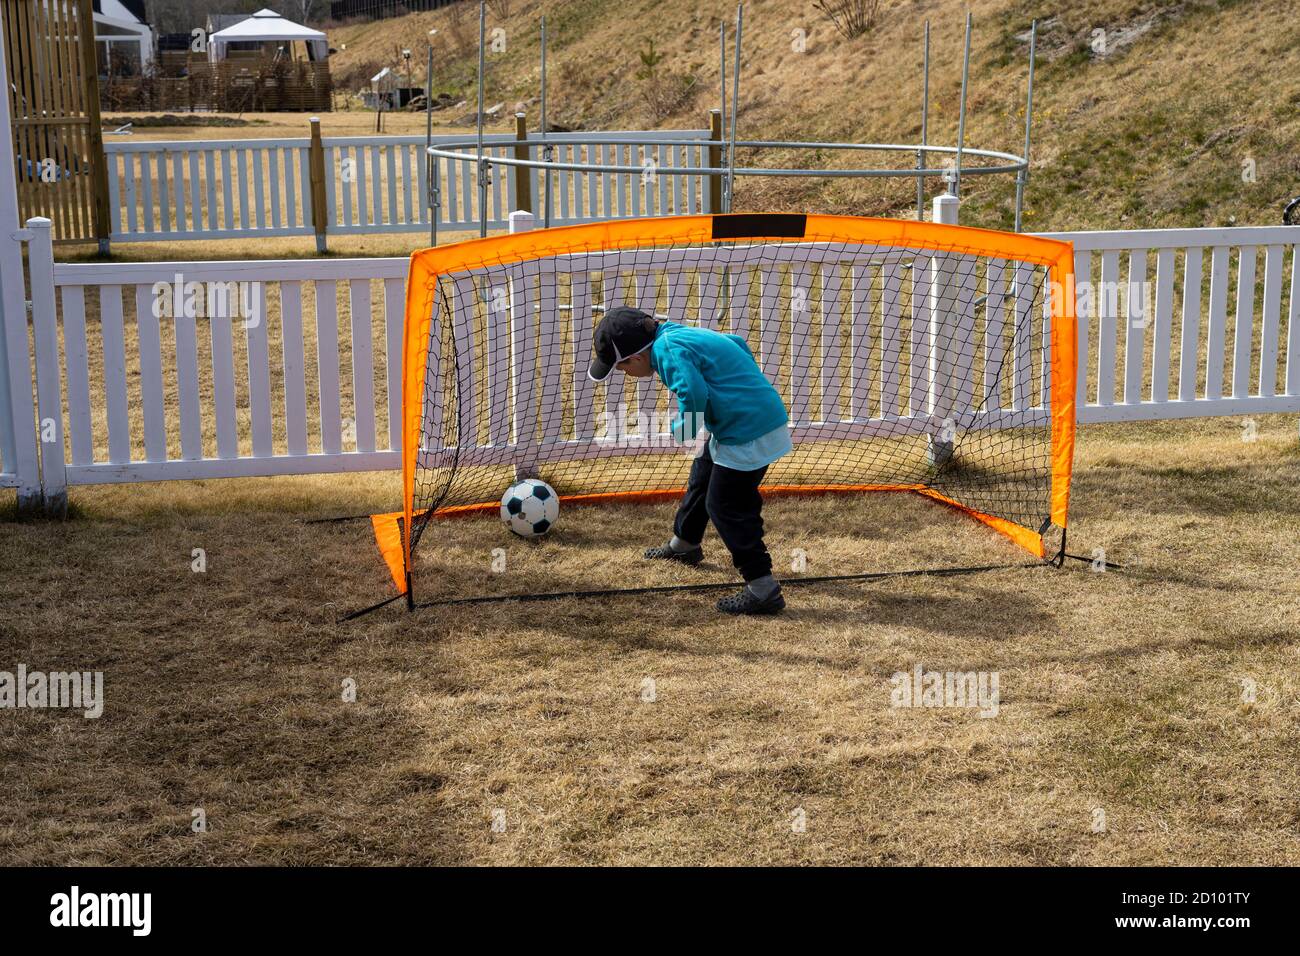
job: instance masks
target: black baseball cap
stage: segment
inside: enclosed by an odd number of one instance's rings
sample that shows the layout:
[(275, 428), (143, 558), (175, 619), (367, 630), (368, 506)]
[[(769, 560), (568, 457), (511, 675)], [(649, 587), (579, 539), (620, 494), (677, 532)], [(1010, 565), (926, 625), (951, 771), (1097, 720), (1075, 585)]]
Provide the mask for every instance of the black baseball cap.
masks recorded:
[(618, 363), (650, 347), (653, 343), (655, 336), (653, 329), (647, 329), (646, 319), (654, 320), (652, 315), (633, 308), (621, 306), (607, 311), (595, 329), (594, 352), (588, 372), (589, 379), (599, 382), (607, 378)]

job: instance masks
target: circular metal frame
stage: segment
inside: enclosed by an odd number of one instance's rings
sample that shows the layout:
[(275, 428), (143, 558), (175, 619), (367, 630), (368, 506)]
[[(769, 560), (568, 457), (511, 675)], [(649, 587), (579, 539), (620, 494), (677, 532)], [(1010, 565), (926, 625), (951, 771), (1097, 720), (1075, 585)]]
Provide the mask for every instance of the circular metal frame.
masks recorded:
[[(1028, 160), (1011, 153), (966, 147), (950, 147), (931, 144), (870, 144), (782, 141), (737, 141), (735, 149), (764, 149), (857, 150), (865, 152), (901, 152), (914, 156), (918, 150), (961, 157), (999, 161), (1004, 165), (960, 166), (961, 175), (1020, 174), (1028, 169)], [(729, 172), (743, 176), (812, 177), (841, 178), (953, 176), (955, 168), (879, 167), (848, 169), (802, 169), (726, 166), (714, 167), (671, 166), (656, 168), (656, 175), (725, 175)], [(506, 145), (548, 147), (576, 145), (597, 145), (659, 147), (687, 146), (725, 148), (727, 143), (707, 138), (655, 139), (566, 138), (562, 140), (531, 138), (511, 141)], [(490, 156), (484, 153), (480, 160), (485, 167), (497, 165), (545, 170), (593, 173), (642, 174), (645, 167), (627, 165), (571, 163), (524, 159), (508, 156)], [(469, 140), (463, 143), (450, 143), (427, 148), (428, 155), (453, 161), (479, 163), (478, 142)]]

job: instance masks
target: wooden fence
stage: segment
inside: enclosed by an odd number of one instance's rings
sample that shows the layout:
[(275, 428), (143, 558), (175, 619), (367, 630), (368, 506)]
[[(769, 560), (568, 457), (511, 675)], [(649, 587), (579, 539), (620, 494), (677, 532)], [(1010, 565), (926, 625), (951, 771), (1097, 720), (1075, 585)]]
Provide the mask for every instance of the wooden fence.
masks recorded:
[[(57, 424), (58, 432), (43, 444), (45, 488), (56, 497), (66, 484), (375, 470), (398, 467), (401, 333), (406, 258), (348, 260), (54, 265), (47, 224), (30, 222), (34, 356), (40, 421)], [(1052, 234), (1076, 244), (1080, 344), (1079, 419), (1083, 423), (1300, 411), (1300, 227), (1244, 228)], [(1045, 394), (1023, 397), (1042, 409)], [(549, 339), (577, 342), (582, 337), (556, 334)]]
[[(64, 367), (51, 354), (53, 323), (37, 322), (37, 393), (59, 381), (66, 396), (67, 481), (77, 483), (369, 470), (393, 467), (398, 444), (401, 340), (407, 260), (401, 259), (336, 260), (54, 266), (38, 296), (44, 306), (57, 288)], [(186, 293), (201, 288), (195, 301)]]
[[(18, 206), (22, 218), (41, 217), (52, 219), (58, 241), (108, 241), (102, 136), (97, 80), (92, 3), (88, 0), (0, 0), (0, 28), (5, 46), (5, 91), (11, 128), (4, 133), (13, 139)], [(0, 182), (9, 182), (7, 171)]]
[(183, 76), (153, 75), (112, 78), (103, 86), (103, 101), (106, 109), (118, 111), (167, 110), (235, 112), (326, 112), (331, 110), (333, 89), (328, 61), (315, 62), (282, 58), (251, 59), (243, 58), (212, 63), (197, 56), (190, 56)]

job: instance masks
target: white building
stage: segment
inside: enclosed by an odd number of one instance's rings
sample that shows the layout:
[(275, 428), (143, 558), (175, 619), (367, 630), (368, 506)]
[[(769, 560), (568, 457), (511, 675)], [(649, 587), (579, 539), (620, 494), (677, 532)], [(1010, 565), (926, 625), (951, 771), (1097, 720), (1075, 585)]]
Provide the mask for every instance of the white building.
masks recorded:
[(116, 56), (118, 62), (127, 61), (132, 72), (145, 72), (154, 60), (154, 31), (147, 25), (144, 0), (93, 0), (94, 21), (97, 58), (101, 72), (106, 72)]

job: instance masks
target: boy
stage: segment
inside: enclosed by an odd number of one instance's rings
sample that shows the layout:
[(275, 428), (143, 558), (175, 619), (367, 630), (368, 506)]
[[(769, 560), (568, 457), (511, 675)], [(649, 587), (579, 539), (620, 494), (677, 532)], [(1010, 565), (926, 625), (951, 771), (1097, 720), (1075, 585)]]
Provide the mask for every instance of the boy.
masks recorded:
[(701, 541), (711, 519), (747, 585), (738, 593), (717, 602), (720, 611), (736, 614), (776, 614), (786, 606), (781, 589), (771, 572), (773, 563), (763, 541), (762, 500), (758, 488), (770, 464), (791, 450), (787, 411), (779, 395), (761, 371), (743, 338), (668, 321), (663, 322), (634, 308), (617, 307), (605, 314), (595, 330), (594, 355), (587, 375), (594, 381), (603, 381), (616, 369), (637, 379), (655, 374), (677, 397), (680, 415), (673, 425), (673, 435), (681, 442), (693, 441), (702, 423), (711, 437), (693, 463), (686, 492), (676, 515), (673, 538), (665, 545), (645, 551), (646, 559), (677, 561), (692, 566), (703, 561)]

